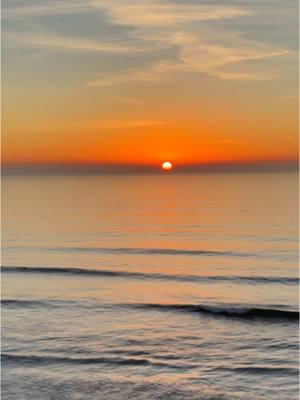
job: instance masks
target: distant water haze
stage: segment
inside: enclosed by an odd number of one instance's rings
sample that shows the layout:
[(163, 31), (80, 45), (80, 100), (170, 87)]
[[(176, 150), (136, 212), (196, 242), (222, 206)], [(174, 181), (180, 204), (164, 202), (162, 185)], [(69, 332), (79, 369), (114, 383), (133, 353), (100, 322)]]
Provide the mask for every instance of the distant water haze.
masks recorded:
[(126, 174), (149, 174), (160, 173), (164, 171), (175, 173), (183, 173), (187, 174), (194, 173), (237, 173), (282, 172), (298, 172), (299, 165), (298, 160), (278, 160), (266, 161), (239, 162), (235, 162), (189, 163), (170, 162), (172, 167), (163, 168), (164, 163), (169, 163), (169, 161), (165, 162), (148, 163), (126, 163), (128, 164), (116, 163), (109, 164), (101, 163), (24, 163), (20, 162), (14, 163), (4, 163), (2, 167), (2, 175), (81, 175)]

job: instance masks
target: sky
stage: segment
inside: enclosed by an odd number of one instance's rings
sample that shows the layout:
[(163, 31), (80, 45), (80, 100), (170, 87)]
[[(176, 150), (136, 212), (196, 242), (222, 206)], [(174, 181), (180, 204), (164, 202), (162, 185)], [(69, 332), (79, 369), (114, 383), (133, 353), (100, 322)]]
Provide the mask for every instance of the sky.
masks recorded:
[(192, 165), (238, 163), (290, 162), (298, 158), (298, 5), (296, 0), (71, 0), (2, 0), (2, 27), (3, 65), (2, 69), (3, 99), (2, 162), (7, 165), (71, 165), (76, 164), (135, 165), (154, 166), (167, 159), (175, 165)]

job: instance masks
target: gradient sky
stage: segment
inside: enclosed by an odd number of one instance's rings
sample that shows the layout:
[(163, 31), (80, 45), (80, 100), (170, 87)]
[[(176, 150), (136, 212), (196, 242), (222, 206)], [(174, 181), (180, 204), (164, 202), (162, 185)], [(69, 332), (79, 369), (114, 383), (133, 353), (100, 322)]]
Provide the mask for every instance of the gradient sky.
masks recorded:
[(178, 164), (296, 160), (298, 150), (298, 54), (298, 17), (297, 0), (54, 0), (3, 0), (3, 161), (8, 164), (21, 163), (70, 163), (157, 164), (166, 159)]

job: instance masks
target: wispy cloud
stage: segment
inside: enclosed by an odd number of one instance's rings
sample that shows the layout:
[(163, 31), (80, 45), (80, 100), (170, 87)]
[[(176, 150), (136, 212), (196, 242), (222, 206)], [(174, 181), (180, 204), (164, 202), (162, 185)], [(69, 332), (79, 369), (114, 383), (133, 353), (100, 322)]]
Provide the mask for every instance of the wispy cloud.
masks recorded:
[(85, 126), (89, 129), (116, 129), (137, 128), (150, 127), (154, 126), (167, 125), (173, 123), (172, 121), (147, 120), (110, 120), (112, 121), (91, 122), (87, 124), (85, 122), (84, 126)]
[(110, 96), (112, 99), (122, 103), (133, 105), (137, 105), (142, 103), (142, 99), (132, 97), (118, 96)]
[(136, 119), (132, 120), (101, 120), (75, 121), (62, 123), (52, 124), (48, 124), (46, 123), (41, 126), (35, 125), (34, 126), (28, 125), (19, 126), (15, 129), (18, 131), (24, 131), (51, 132), (90, 132), (106, 130), (118, 130), (140, 128), (145, 128), (149, 127), (156, 126), (166, 125), (174, 123), (173, 121), (151, 120), (143, 119)]
[(156, 82), (162, 79), (166, 73), (169, 73), (178, 69), (178, 65), (171, 62), (164, 61), (157, 63), (148, 65), (143, 68), (135, 68), (124, 72), (106, 75), (106, 74), (99, 77), (98, 78), (87, 83), (88, 86), (106, 86), (121, 85), (126, 84), (132, 82), (138, 81), (151, 83)]
[(242, 18), (253, 16), (253, 12), (244, 7), (232, 7), (217, 3), (210, 5), (203, 3), (196, 4), (191, 2), (179, 3), (142, 0), (138, 2), (131, 0), (125, 4), (119, 0), (92, 1), (94, 5), (106, 10), (111, 20), (116, 23), (135, 27), (134, 35), (145, 43), (151, 42), (161, 46), (163, 45), (177, 48), (177, 56), (172, 60), (163, 60), (139, 68), (135, 68), (112, 75), (99, 77), (88, 82), (88, 86), (106, 86), (124, 84), (135, 81), (140, 82), (156, 82), (170, 78), (179, 73), (200, 73), (209, 75), (222, 80), (240, 80), (244, 81), (261, 80), (267, 80), (278, 78), (278, 71), (270, 71), (263, 73), (259, 70), (245, 71), (239, 68), (239, 64), (249, 61), (258, 61), (273, 57), (286, 56), (290, 51), (286, 49), (276, 48), (247, 39), (237, 32), (220, 32), (220, 36), (216, 37), (209, 28), (198, 30), (192, 29), (189, 23), (210, 21)]
[(245, 141), (237, 139), (223, 138), (225, 139), (219, 138), (221, 139), (215, 139), (214, 138), (213, 143), (222, 145), (235, 146), (244, 146), (248, 144)]
[(80, 0), (64, 1), (63, 0), (57, 1), (45, 1), (37, 3), (32, 3), (28, 1), (22, 5), (12, 5), (8, 3), (4, 5), (2, 18), (11, 20), (18, 19), (22, 19), (28, 17), (32, 17), (46, 15), (56, 15), (74, 13), (78, 12), (79, 13), (90, 10), (91, 6), (88, 1), (84, 0)]
[[(209, 75), (224, 80), (252, 81), (253, 80), (268, 80), (278, 76), (277, 71), (265, 73), (259, 70), (246, 72), (240, 70), (234, 65), (241, 62), (263, 60), (274, 57), (285, 56), (289, 52), (285, 50), (280, 50), (276, 51), (271, 49), (256, 48), (213, 46), (207, 44), (199, 43), (197, 38), (197, 43), (193, 43), (189, 42), (180, 49), (178, 59), (174, 61), (162, 61), (154, 64), (150, 64), (142, 68), (133, 69), (123, 72), (115, 74), (103, 75), (87, 83), (88, 86), (104, 86), (123, 85), (132, 82), (139, 82), (152, 83), (172, 78), (176, 73), (200, 73)], [(228, 71), (228, 66), (233, 69)]]
[(45, 15), (54, 15), (87, 12), (92, 10), (99, 9), (106, 11), (109, 17), (114, 23), (119, 24), (133, 26), (163, 26), (183, 23), (193, 21), (203, 21), (229, 19), (252, 14), (250, 10), (245, 10), (239, 7), (229, 6), (215, 4), (186, 2), (181, 3), (170, 1), (148, 0), (128, 0), (125, 2), (122, 0), (73, 0), (47, 1), (35, 2), (28, 1), (22, 5), (12, 5), (8, 3), (3, 8), (3, 19), (18, 19), (26, 17), (33, 17)]
[[(112, 27), (126, 27), (130, 29), (113, 40), (106, 37), (89, 39), (78, 36), (65, 36), (43, 31), (39, 25), (36, 32), (10, 32), (4, 35), (4, 41), (14, 44), (54, 51), (93, 52), (112, 54), (123, 54), (127, 61), (131, 54), (138, 52), (160, 51), (164, 49), (173, 49), (173, 57), (160, 56), (159, 60), (147, 64), (139, 62), (134, 67), (128, 68), (126, 62), (118, 66), (119, 72), (100, 74), (88, 82), (87, 87), (121, 85), (133, 82), (158, 82), (175, 77), (179, 73), (202, 73), (218, 79), (244, 81), (279, 79), (281, 73), (280, 69), (271, 67), (264, 71), (259, 68), (245, 69), (246, 62), (257, 62), (271, 58), (283, 57), (291, 53), (288, 49), (248, 39), (237, 28), (233, 29), (235, 21), (257, 17), (258, 9), (239, 1), (232, 1), (231, 3), (203, 1), (199, 2), (189, 1), (180, 2), (173, 0), (76, 0), (72, 1), (62, 0), (60, 1), (30, 2), (22, 6), (9, 7), (3, 11), (6, 18), (22, 18), (46, 15), (87, 12), (99, 15), (99, 25), (104, 17)], [(210, 27), (209, 23), (219, 23), (232, 19), (232, 25), (214, 25)]]
[(48, 49), (72, 51), (100, 53), (117, 53), (140, 52), (145, 52), (145, 47), (131, 41), (132, 42), (110, 41), (110, 42), (90, 40), (72, 37), (68, 37), (49, 35), (38, 35), (18, 33), (14, 32), (14, 33), (9, 32), (4, 35), (5, 40), (18, 45), (23, 44), (32, 47), (32, 46), (40, 48)]
[(198, 3), (186, 2), (179, 3), (177, 2), (166, 2), (150, 0), (129, 0), (125, 2), (122, 0), (92, 0), (91, 4), (106, 10), (112, 20), (116, 23), (124, 25), (144, 27), (149, 26), (165, 27), (195, 21), (204, 21), (217, 20), (240, 17), (253, 14), (249, 11), (238, 7), (233, 7), (222, 5), (213, 4), (211, 5)]

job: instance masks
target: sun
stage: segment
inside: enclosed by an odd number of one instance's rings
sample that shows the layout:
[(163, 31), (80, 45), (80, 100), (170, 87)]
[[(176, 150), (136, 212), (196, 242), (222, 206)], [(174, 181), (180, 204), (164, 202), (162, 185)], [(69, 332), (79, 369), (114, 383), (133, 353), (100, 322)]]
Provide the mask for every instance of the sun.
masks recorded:
[(161, 164), (163, 165), (161, 166), (163, 170), (167, 171), (172, 170), (173, 166), (171, 162), (167, 161), (165, 161)]

